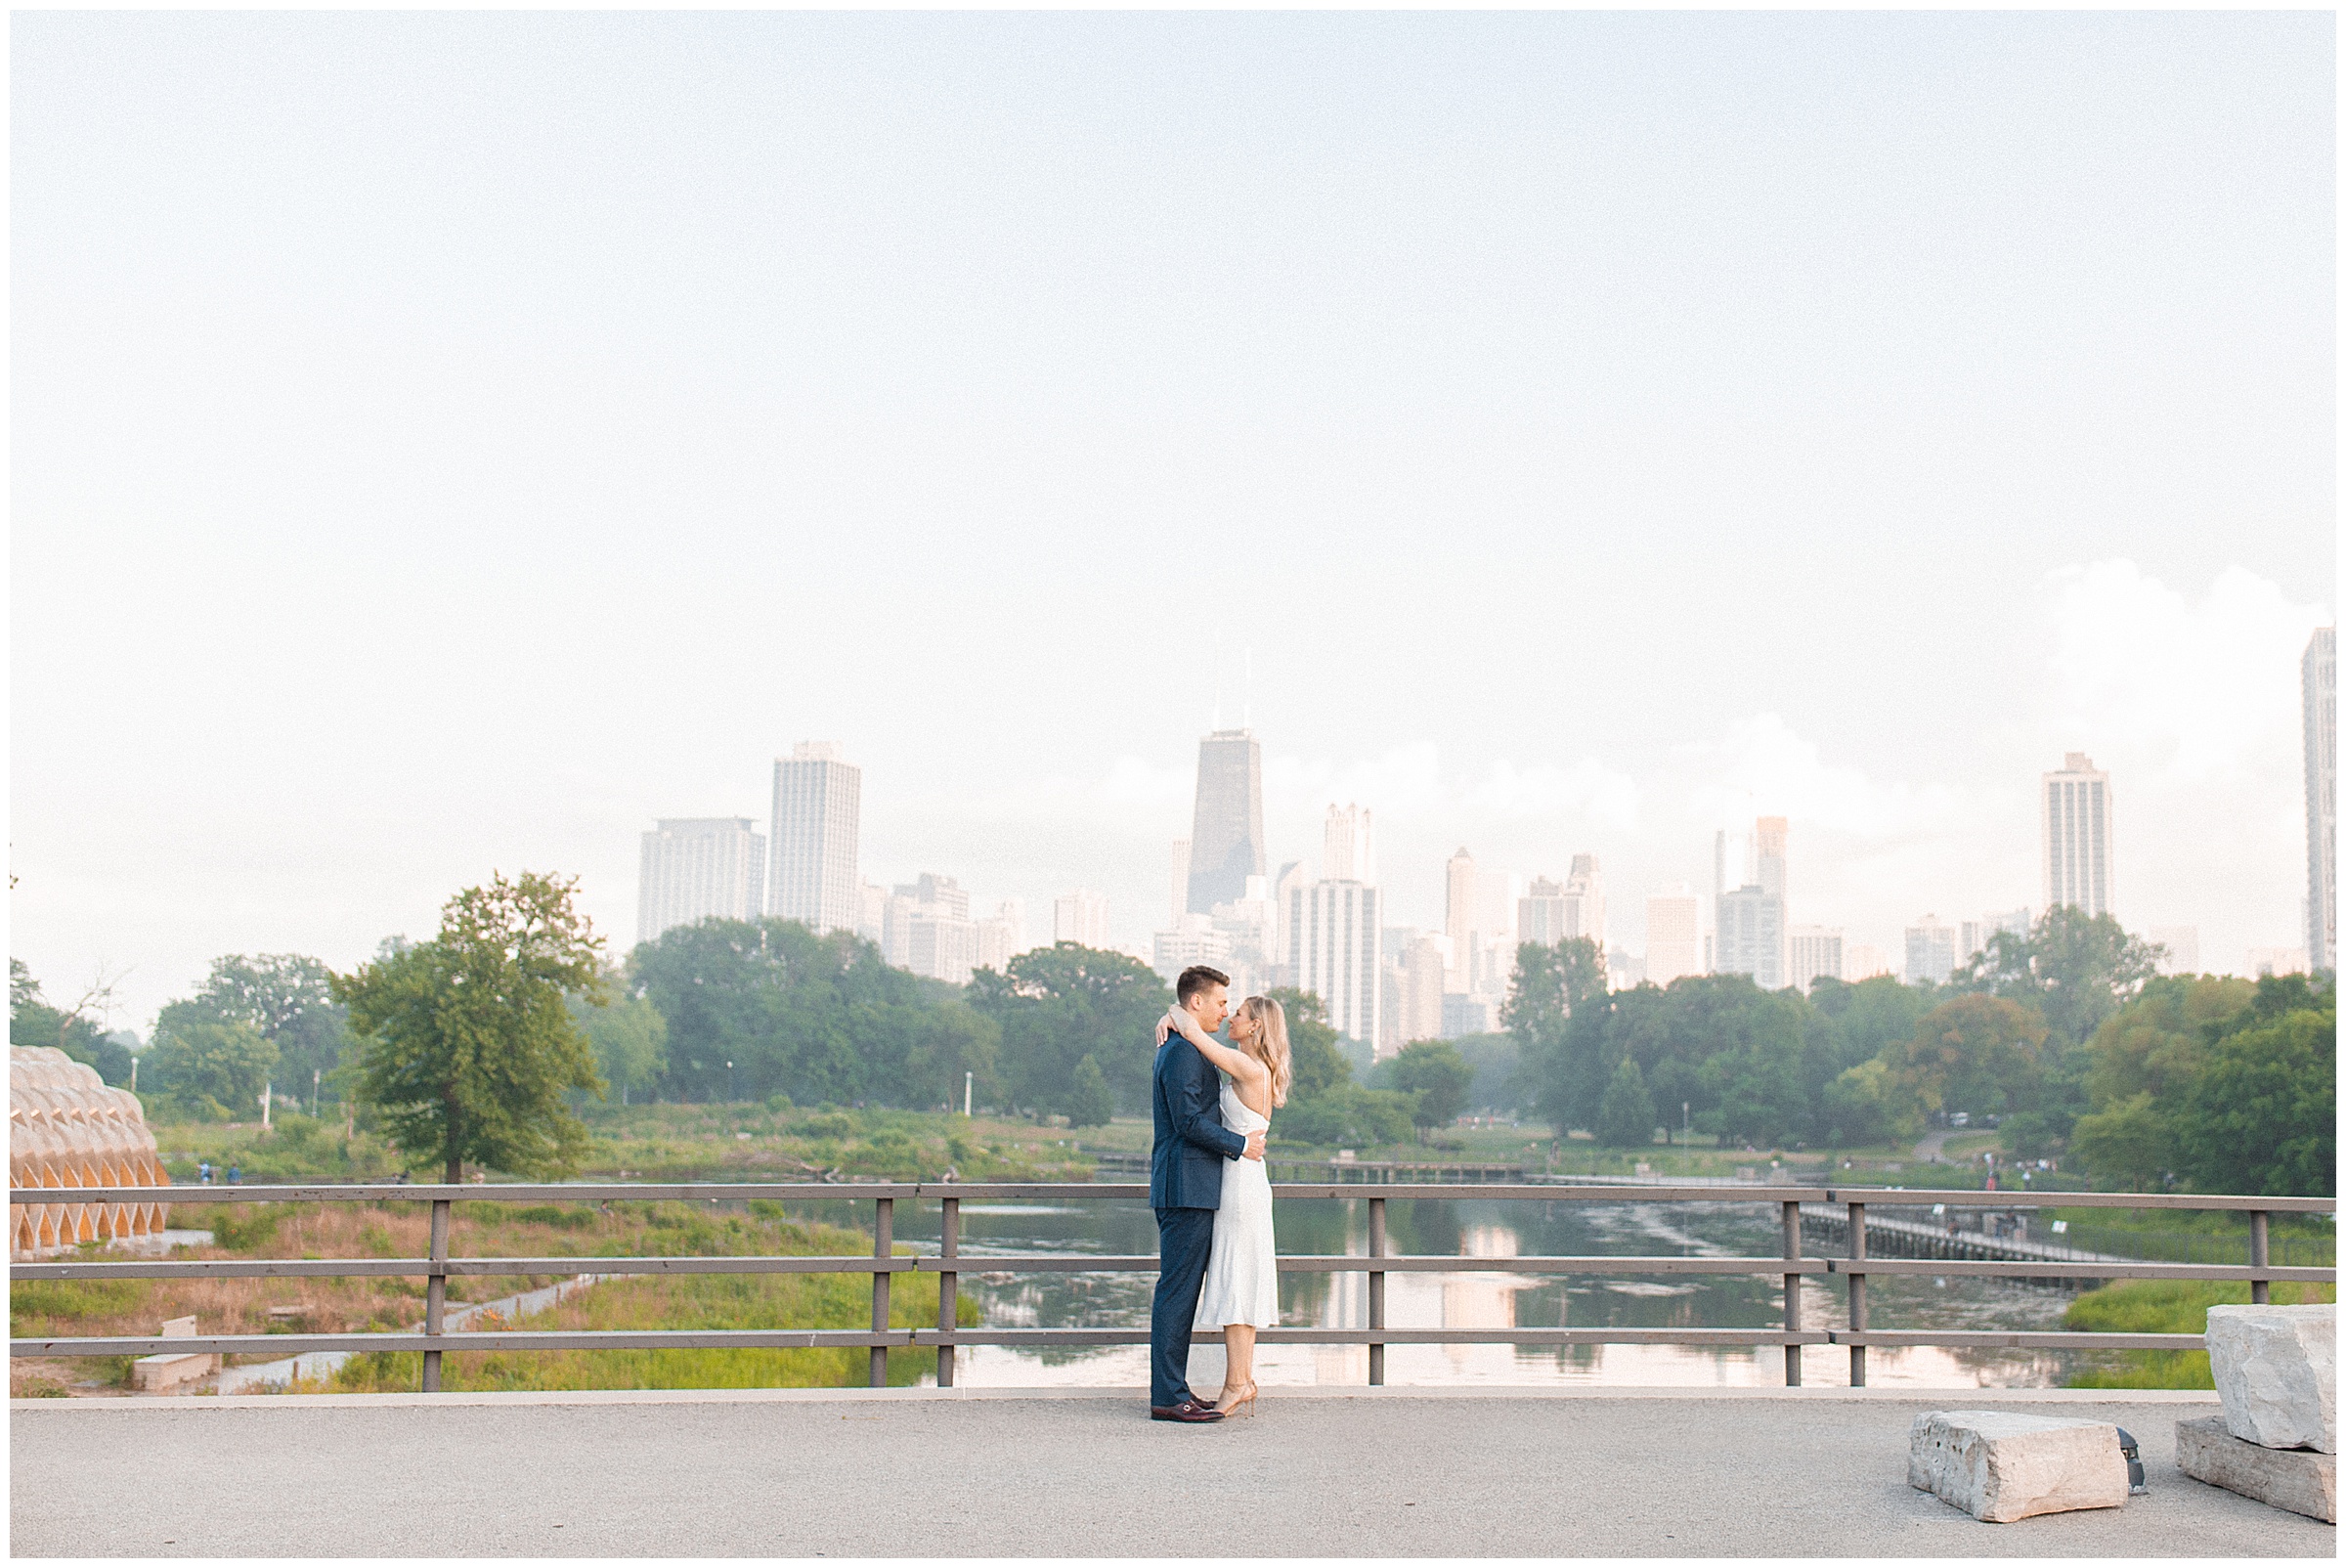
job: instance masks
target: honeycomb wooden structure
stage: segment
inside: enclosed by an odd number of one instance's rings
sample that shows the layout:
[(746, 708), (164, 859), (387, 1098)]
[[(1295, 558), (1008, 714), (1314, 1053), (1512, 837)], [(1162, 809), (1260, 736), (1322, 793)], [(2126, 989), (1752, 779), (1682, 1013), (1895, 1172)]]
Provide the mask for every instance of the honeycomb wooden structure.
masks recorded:
[[(136, 1095), (105, 1085), (96, 1070), (56, 1049), (10, 1047), (10, 1182), (14, 1189), (160, 1187), (170, 1185)], [(52, 1203), (10, 1204), (11, 1256), (23, 1256), (93, 1241), (139, 1238), (159, 1234), (165, 1227), (168, 1206), (160, 1202), (86, 1203), (62, 1200)]]

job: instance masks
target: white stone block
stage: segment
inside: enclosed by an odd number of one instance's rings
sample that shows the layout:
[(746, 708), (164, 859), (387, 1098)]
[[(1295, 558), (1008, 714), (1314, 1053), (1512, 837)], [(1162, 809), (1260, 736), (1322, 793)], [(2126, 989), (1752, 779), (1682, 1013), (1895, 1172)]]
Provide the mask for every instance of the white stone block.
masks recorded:
[(2270, 1448), (2305, 1448), (2335, 1454), (2336, 1330), (2334, 1304), (2299, 1306), (2233, 1305), (2210, 1307), (2207, 1318), (2206, 1342), (2227, 1426), (2233, 1436)]
[(1983, 1411), (1929, 1412), (1917, 1417), (1910, 1431), (1909, 1482), (1981, 1520), (2004, 1523), (2043, 1513), (2122, 1505), (2128, 1494), (2127, 1470), (2115, 1426), (2109, 1423)]
[(2178, 1422), (2176, 1430), (2177, 1461), (2184, 1474), (2266, 1503), (2334, 1524), (2336, 1520), (2336, 1455), (2302, 1449), (2271, 1449), (2234, 1437), (2220, 1416)]

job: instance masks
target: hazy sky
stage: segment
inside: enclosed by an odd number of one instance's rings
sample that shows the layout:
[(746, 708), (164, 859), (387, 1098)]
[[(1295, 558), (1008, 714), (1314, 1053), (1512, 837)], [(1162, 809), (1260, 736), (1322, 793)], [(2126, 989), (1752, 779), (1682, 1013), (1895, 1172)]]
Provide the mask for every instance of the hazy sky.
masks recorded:
[(1330, 797), (1371, 806), (1394, 918), (1434, 924), (1450, 850), (1529, 874), (1603, 857), (1619, 941), (1641, 948), (1643, 894), (1709, 875), (1712, 830), (1759, 810), (1791, 816), (1793, 914), (1890, 948), (1909, 920), (2038, 904), (2036, 776), (2079, 749), (2115, 775), (2118, 913), (2132, 926), (2198, 924), (2207, 964), (2303, 940), (2304, 827), (2296, 656), (2335, 604), (2334, 21), (2299, 14), (1012, 15), (19, 14), (13, 16), (12, 937), (53, 995), (128, 965), (117, 1023), (142, 1028), (220, 952), (298, 950), (348, 966), (495, 868), (577, 872), (599, 926), (632, 941), (638, 835), (660, 815), (766, 814), (771, 759), (800, 738), (835, 738), (863, 768), (865, 875), (958, 874), (981, 907), (1018, 895), (1042, 938), (1057, 891), (1103, 888), (1122, 940), (1161, 924), (1200, 730), (1239, 715), (1249, 650), (1275, 858), (1314, 857)]

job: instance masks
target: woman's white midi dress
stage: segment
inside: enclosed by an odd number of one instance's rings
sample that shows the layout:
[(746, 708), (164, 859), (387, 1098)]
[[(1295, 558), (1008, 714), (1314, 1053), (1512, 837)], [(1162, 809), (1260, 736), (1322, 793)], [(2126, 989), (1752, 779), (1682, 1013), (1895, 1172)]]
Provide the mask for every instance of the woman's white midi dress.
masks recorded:
[[(1225, 1163), (1210, 1255), (1194, 1326), (1198, 1329), (1219, 1328), (1234, 1324), (1272, 1327), (1278, 1324), (1279, 1302), (1271, 1190), (1266, 1162), (1242, 1157)], [(1267, 1130), (1270, 1121), (1244, 1105), (1227, 1079), (1221, 1090), (1220, 1111), (1225, 1127), (1242, 1136)]]

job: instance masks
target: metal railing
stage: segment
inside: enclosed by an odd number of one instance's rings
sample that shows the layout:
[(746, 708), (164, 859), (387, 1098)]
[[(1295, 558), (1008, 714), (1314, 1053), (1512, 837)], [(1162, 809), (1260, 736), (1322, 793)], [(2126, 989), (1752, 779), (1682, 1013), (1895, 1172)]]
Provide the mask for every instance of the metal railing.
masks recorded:
[[(12, 1280), (420, 1277), (427, 1282), (423, 1331), (11, 1338), (11, 1357), (111, 1356), (174, 1353), (294, 1356), (316, 1352), (422, 1352), (421, 1388), (437, 1392), (447, 1352), (690, 1348), (868, 1348), (870, 1385), (885, 1386), (891, 1349), (934, 1348), (939, 1386), (952, 1386), (959, 1346), (1094, 1346), (1147, 1343), (1145, 1328), (965, 1328), (958, 1324), (959, 1274), (966, 1269), (1012, 1273), (1155, 1272), (1155, 1256), (962, 1254), (961, 1204), (969, 1199), (1145, 1199), (1146, 1185), (1086, 1183), (659, 1184), (256, 1186), (167, 1188), (168, 1202), (429, 1202), (429, 1257), (396, 1258), (43, 1261), (11, 1264)], [(2010, 1193), (1794, 1187), (1640, 1187), (1629, 1199), (1620, 1186), (1275, 1184), (1279, 1200), (1368, 1200), (1368, 1253), (1280, 1256), (1281, 1272), (1367, 1275), (1366, 1327), (1263, 1328), (1262, 1343), (1367, 1344), (1369, 1384), (1383, 1384), (1388, 1344), (1782, 1346), (1787, 1386), (1802, 1384), (1802, 1350), (1815, 1344), (1847, 1348), (1852, 1385), (1864, 1386), (1870, 1346), (2110, 1350), (2204, 1348), (2201, 1333), (1877, 1329), (1869, 1323), (1866, 1285), (1872, 1276), (2248, 1281), (2253, 1301), (2269, 1301), (2272, 1281), (2335, 1284), (2335, 1268), (2272, 1265), (2268, 1218), (2275, 1212), (2335, 1214), (2335, 1199), (2189, 1195), (2063, 1195), (2064, 1205), (2246, 1211), (2250, 1224), (2248, 1264), (1872, 1258), (1865, 1247), (1867, 1203), (2007, 1207)], [(869, 1273), (870, 1329), (444, 1331), (448, 1280), (481, 1276)], [(868, 1256), (451, 1257), (451, 1210), (456, 1201), (511, 1203), (755, 1200), (873, 1202), (873, 1252)], [(1753, 1275), (1782, 1279), (1783, 1327), (1712, 1328), (1405, 1328), (1386, 1325), (1386, 1280), (1394, 1273), (1503, 1273), (1544, 1275)], [(1782, 1246), (1775, 1256), (1520, 1256), (1499, 1258), (1392, 1254), (1388, 1246), (1388, 1202), (1468, 1199), (1567, 1203), (1754, 1202), (1779, 1207)], [(893, 1254), (894, 1204), (921, 1199), (942, 1205), (937, 1256)], [(1804, 1328), (1800, 1281), (1838, 1274), (1848, 1285), (1848, 1329)], [(936, 1276), (935, 1328), (891, 1327), (891, 1281), (898, 1273)], [(1802, 1204), (1846, 1205), (1849, 1256), (1810, 1257), (1803, 1249)], [(156, 1188), (12, 1190), (11, 1204), (153, 1202)]]

